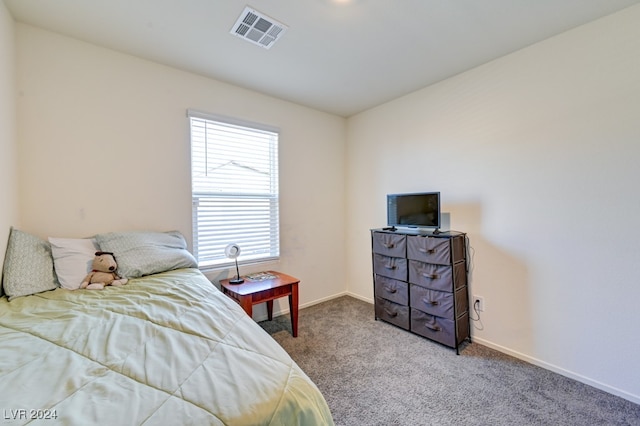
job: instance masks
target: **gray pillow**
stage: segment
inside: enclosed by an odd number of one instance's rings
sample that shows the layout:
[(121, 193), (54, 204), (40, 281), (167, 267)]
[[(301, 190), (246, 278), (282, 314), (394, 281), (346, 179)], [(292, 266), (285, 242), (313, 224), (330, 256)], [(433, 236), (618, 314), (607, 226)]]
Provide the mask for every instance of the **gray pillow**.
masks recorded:
[(12, 227), (10, 233), (3, 269), (3, 290), (10, 300), (19, 297), (38, 293), (54, 289), (58, 287), (55, 274), (50, 244), (46, 241)]
[(115, 232), (97, 235), (95, 238), (101, 250), (114, 253), (118, 266), (117, 271), (122, 278), (135, 278), (143, 276), (181, 268), (197, 268), (197, 262), (187, 249), (186, 241), (180, 232), (176, 231), (164, 232), (156, 232), (138, 231), (136, 232)]

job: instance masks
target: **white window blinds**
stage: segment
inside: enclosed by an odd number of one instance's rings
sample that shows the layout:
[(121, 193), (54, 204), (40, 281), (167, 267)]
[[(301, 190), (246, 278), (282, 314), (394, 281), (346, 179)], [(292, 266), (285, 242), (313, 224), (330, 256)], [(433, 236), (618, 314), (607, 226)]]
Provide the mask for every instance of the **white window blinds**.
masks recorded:
[(242, 250), (238, 261), (242, 263), (275, 259), (279, 257), (278, 154), (278, 131), (259, 126), (253, 126), (189, 111), (192, 160), (193, 250), (200, 267), (217, 267), (231, 265), (233, 261), (225, 257), (224, 249), (230, 243), (237, 243)]

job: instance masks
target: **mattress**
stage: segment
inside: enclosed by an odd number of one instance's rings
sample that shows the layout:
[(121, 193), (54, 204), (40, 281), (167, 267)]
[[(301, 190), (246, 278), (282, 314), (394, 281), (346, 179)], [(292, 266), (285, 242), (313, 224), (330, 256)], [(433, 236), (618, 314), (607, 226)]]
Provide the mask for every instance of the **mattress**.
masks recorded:
[(132, 279), (123, 287), (107, 287), (103, 290), (52, 290), (8, 301), (6, 297), (0, 298), (0, 407), (5, 424), (26, 424), (35, 420), (47, 424), (84, 425), (96, 424), (129, 425), (332, 425), (333, 421), (325, 399), (316, 386), (282, 348), (233, 301), (224, 295), (196, 269), (185, 268)]

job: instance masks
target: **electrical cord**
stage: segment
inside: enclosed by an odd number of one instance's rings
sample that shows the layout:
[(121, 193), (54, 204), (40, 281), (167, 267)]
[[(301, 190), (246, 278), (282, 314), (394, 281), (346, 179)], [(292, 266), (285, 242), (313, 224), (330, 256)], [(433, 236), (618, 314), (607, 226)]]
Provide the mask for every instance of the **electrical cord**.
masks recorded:
[(477, 308), (477, 306), (479, 303), (479, 301), (475, 301), (473, 305), (473, 310), (476, 314), (478, 318), (473, 318), (473, 317), (470, 313), (470, 318), (474, 323), (474, 328), (478, 330), (484, 330), (484, 325), (481, 320), (479, 312)]
[(472, 309), (475, 313), (477, 317), (478, 318), (475, 318), (471, 315), (470, 314), (470, 319), (474, 321), (480, 321), (480, 315), (478, 309), (479, 301), (475, 301), (472, 306)]
[[(465, 234), (465, 241), (467, 257), (466, 261), (467, 273), (467, 278), (468, 280), (467, 285), (469, 289), (470, 287), (473, 275), (475, 251), (471, 245), (467, 234)], [(479, 301), (473, 301), (472, 310), (469, 314), (469, 318), (476, 323), (474, 327), (479, 330), (483, 330), (484, 326), (481, 320), (479, 308)], [(475, 312), (475, 319), (471, 312)]]

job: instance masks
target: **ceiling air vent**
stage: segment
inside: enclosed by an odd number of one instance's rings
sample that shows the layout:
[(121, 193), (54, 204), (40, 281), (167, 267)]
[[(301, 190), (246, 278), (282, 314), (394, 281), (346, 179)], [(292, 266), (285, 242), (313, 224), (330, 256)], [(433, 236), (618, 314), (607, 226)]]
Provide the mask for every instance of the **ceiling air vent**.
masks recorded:
[(276, 21), (253, 9), (246, 7), (232, 28), (230, 33), (262, 47), (268, 49), (282, 36), (288, 27), (283, 24)]

